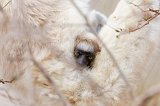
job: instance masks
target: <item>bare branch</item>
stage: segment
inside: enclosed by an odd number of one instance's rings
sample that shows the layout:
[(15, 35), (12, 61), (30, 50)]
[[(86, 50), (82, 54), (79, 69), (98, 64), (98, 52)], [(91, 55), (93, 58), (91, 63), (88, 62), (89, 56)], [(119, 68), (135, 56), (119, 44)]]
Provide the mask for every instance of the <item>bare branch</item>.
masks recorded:
[(133, 5), (142, 11), (143, 14), (148, 14), (142, 18), (144, 19), (138, 22), (142, 22), (143, 23), (139, 23), (139, 24), (136, 28), (132, 27), (131, 27), (127, 29), (116, 30), (114, 31), (119, 32), (119, 35), (116, 37), (118, 37), (122, 34), (134, 32), (140, 29), (141, 29), (147, 25), (153, 20), (159, 16), (160, 14), (160, 10), (157, 10), (149, 8), (149, 10), (144, 10), (139, 6), (131, 2), (128, 2), (128, 3)]
[(29, 47), (30, 56), (31, 54), (31, 59), (34, 64), (38, 69), (39, 67), (39, 70), (42, 74), (47, 80), (51, 86), (54, 91), (55, 89), (55, 91), (61, 100), (63, 104), (63, 106), (71, 106), (69, 104), (66, 100), (62, 93), (58, 90), (56, 83), (55, 84), (54, 80), (52, 80), (50, 76), (49, 76), (47, 72), (45, 72), (45, 69), (41, 66), (43, 65), (41, 65), (37, 62), (33, 56), (30, 48)]
[(160, 15), (160, 10), (155, 10), (150, 8), (148, 11), (148, 12), (152, 12), (155, 13), (155, 14), (146, 18), (143, 19), (146, 21), (142, 24), (140, 24), (137, 28), (129, 30), (129, 32), (133, 32), (138, 30), (146, 26), (147, 25), (154, 19)]
[(127, 3), (132, 5), (136, 7), (140, 10), (144, 12), (146, 11), (142, 9), (139, 5), (135, 4), (132, 2), (126, 1)]
[(9, 3), (13, 2), (11, 0), (9, 1), (2, 7), (3, 9), (9, 5)]
[(14, 80), (8, 81), (6, 81), (2, 79), (0, 79), (0, 83), (4, 84), (8, 83), (12, 83), (13, 81)]

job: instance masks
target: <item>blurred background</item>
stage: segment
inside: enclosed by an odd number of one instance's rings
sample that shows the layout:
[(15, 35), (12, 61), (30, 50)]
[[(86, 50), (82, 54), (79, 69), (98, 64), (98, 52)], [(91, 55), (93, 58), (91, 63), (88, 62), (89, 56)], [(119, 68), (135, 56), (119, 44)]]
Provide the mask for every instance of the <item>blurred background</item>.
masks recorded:
[(116, 6), (119, 1), (120, 0), (91, 0), (91, 2), (92, 8), (93, 8), (100, 11), (108, 16), (113, 12)]

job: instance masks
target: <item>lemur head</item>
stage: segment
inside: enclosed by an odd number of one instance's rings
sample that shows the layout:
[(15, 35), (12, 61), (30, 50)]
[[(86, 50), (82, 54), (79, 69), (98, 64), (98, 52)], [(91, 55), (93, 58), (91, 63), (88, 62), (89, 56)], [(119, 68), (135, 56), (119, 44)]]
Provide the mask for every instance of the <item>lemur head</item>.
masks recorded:
[(96, 57), (96, 55), (99, 51), (100, 53), (100, 45), (99, 47), (98, 42), (93, 34), (89, 33), (87, 34), (83, 34), (86, 36), (80, 35), (76, 38), (76, 42), (74, 50), (74, 55), (77, 63), (81, 66), (88, 67), (88, 68), (92, 68), (93, 63)]
[[(75, 47), (74, 50), (74, 56), (76, 60), (77, 63), (81, 66), (85, 67), (92, 68), (92, 66), (96, 57), (96, 55), (99, 51), (100, 53), (100, 47), (98, 43), (98, 41), (95, 36), (96, 36), (89, 32), (87, 32), (77, 36), (76, 41)], [(89, 23), (93, 30), (97, 32), (97, 34), (99, 33), (101, 29), (107, 22), (107, 17), (101, 13), (97, 11), (93, 10), (92, 10), (88, 16), (87, 16)]]

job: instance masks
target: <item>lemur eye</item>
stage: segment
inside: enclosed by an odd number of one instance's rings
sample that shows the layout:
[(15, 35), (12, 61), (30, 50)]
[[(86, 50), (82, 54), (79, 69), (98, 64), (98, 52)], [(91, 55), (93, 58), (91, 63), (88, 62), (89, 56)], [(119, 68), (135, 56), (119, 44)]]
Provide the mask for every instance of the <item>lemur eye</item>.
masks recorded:
[(90, 60), (93, 60), (94, 59), (93, 56), (88, 56), (89, 61)]
[(74, 56), (78, 58), (78, 57), (82, 55), (82, 52), (77, 50), (74, 50)]

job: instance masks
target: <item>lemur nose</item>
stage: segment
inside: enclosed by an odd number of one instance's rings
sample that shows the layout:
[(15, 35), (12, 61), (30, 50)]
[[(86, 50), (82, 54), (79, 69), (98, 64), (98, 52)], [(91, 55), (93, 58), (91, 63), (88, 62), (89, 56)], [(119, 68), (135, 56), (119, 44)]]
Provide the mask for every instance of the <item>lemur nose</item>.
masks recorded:
[(84, 55), (86, 54), (82, 55), (78, 58), (77, 59), (77, 63), (84, 66), (86, 65), (86, 67), (89, 63), (87, 60), (86, 56)]

